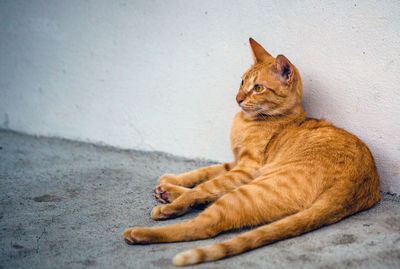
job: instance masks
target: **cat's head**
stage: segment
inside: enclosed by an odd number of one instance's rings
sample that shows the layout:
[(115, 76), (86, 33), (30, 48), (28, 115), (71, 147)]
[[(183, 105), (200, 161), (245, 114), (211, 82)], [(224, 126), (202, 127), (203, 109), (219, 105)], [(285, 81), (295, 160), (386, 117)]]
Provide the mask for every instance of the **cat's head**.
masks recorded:
[(294, 109), (301, 108), (302, 86), (301, 79), (298, 71), (294, 65), (283, 55), (279, 55), (275, 58), (270, 55), (263, 47), (250, 37), (250, 45), (254, 59), (254, 63), (248, 71), (244, 73), (238, 93), (236, 97), (236, 101), (244, 112), (251, 117), (264, 116), (273, 116), (290, 114)]

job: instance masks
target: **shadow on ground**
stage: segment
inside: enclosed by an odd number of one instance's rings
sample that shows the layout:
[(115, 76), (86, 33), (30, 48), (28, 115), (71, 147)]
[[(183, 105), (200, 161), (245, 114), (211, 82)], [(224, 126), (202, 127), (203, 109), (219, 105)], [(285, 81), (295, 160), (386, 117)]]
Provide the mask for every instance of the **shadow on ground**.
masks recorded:
[[(0, 268), (9, 268), (172, 268), (171, 259), (177, 252), (229, 238), (234, 234), (229, 232), (212, 239), (193, 242), (131, 246), (125, 244), (122, 237), (123, 229), (132, 226), (155, 226), (178, 222), (194, 217), (198, 210), (178, 219), (158, 222), (151, 219), (149, 213), (157, 203), (152, 196), (152, 191), (158, 177), (165, 172), (179, 173), (212, 163), (206, 161), (184, 159), (160, 153), (121, 150), (109, 147), (51, 138), (39, 138), (0, 130)], [(338, 223), (295, 238), (286, 240), (226, 259), (194, 266), (198, 268), (383, 268), (400, 268), (400, 202), (397, 195), (385, 194), (381, 202), (371, 210), (359, 213)]]

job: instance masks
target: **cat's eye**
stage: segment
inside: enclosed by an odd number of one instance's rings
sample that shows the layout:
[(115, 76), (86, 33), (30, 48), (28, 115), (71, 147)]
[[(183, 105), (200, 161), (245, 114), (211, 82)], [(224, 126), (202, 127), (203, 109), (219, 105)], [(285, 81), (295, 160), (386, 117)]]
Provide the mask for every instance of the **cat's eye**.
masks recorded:
[(257, 84), (255, 86), (254, 84), (253, 90), (257, 93), (259, 93), (263, 91), (264, 89), (265, 88), (261, 85)]
[(242, 79), (241, 84), (243, 87), (244, 82)]

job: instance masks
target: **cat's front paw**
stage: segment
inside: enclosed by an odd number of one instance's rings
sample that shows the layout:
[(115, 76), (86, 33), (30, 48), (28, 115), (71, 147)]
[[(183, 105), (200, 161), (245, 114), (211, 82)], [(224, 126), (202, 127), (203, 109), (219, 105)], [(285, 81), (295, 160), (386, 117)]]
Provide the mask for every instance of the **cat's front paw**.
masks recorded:
[(174, 185), (178, 185), (178, 182), (177, 175), (173, 174), (165, 174), (161, 176), (158, 180), (158, 185), (165, 183), (174, 184)]
[(134, 228), (130, 228), (124, 231), (123, 235), (126, 243), (131, 245), (136, 244), (147, 244), (151, 242), (151, 238), (148, 235), (148, 231), (146, 234), (146, 228), (132, 227)]
[(151, 217), (156, 220), (162, 220), (176, 217), (180, 215), (181, 213), (180, 211), (172, 208), (171, 207), (170, 205), (161, 205), (154, 207), (152, 211), (151, 212)]
[(163, 183), (155, 187), (154, 192), (154, 197), (158, 200), (163, 203), (170, 203), (179, 197), (180, 195), (188, 190), (190, 190), (186, 188), (177, 186), (172, 184), (167, 183)]

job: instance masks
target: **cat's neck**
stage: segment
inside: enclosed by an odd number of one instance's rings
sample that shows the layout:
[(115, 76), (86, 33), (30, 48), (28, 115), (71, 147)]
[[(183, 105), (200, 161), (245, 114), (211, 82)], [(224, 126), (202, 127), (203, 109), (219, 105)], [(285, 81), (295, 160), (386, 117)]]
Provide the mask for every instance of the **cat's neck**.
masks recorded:
[(243, 116), (246, 120), (253, 121), (261, 121), (283, 123), (294, 121), (303, 121), (306, 117), (306, 111), (301, 107), (303, 106), (297, 106), (288, 111), (283, 114), (275, 115), (260, 114), (254, 115), (250, 115), (242, 111), (243, 115)]

